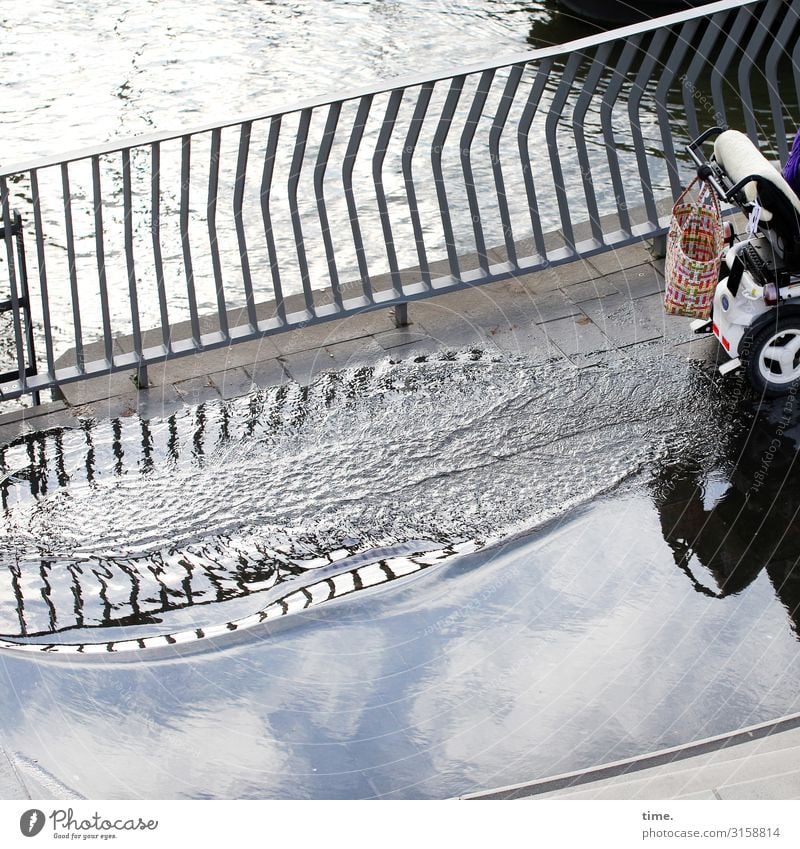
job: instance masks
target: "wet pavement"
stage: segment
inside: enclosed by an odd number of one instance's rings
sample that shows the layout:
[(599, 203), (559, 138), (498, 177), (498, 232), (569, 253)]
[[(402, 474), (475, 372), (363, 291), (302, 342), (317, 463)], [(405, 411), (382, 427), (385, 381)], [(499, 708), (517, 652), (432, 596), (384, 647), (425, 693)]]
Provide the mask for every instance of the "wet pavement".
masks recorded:
[(380, 314), (264, 341), (260, 351), (232, 348), (228, 362), (184, 360), (143, 396), (80, 385), (86, 396), (3, 426), (4, 582), (1, 593), (0, 792), (25, 794), (34, 781), (53, 797), (250, 798), (446, 797), (577, 770), (766, 722), (800, 710), (796, 514), (800, 410), (783, 400), (762, 404), (737, 377), (715, 375), (715, 342), (690, 338), (685, 321), (661, 313), (659, 267), (637, 248), (512, 282), (412, 305), (412, 326), (394, 330)]

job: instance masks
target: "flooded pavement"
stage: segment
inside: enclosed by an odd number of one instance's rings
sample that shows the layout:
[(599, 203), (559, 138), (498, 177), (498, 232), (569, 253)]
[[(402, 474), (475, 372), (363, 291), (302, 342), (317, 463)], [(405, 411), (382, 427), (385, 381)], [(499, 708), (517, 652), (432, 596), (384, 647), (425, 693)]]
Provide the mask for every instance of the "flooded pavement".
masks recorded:
[(23, 437), (3, 451), (0, 737), (20, 774), (34, 767), (56, 797), (443, 797), (575, 769), (731, 730), (798, 710), (797, 453), (800, 415), (792, 400), (760, 404), (733, 380), (720, 385), (701, 364), (640, 346), (637, 357), (611, 357), (589, 368), (467, 350), (326, 373), (307, 389), (290, 382), (238, 400), (205, 404), (163, 420), (117, 419)]

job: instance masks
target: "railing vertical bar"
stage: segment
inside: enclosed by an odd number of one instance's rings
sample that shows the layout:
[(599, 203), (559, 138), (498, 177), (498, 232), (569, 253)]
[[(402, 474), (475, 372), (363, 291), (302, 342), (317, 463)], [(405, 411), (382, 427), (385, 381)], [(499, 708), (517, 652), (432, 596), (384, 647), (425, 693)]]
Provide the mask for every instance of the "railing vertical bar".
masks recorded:
[[(640, 121), (640, 106), (647, 85), (652, 78), (658, 60), (667, 43), (667, 31), (662, 28), (654, 33), (648, 45), (628, 98), (628, 112), (637, 164), (647, 220), (653, 226), (657, 225), (659, 216), (656, 207), (654, 193)], [(637, 37), (636, 42), (642, 43)]]
[(572, 85), (583, 58), (582, 54), (574, 53), (569, 56), (564, 68), (561, 79), (554, 95), (545, 123), (545, 132), (549, 155), (552, 175), (561, 224), (561, 230), (565, 243), (571, 252), (575, 252), (575, 240), (569, 206), (569, 202), (559, 153), (558, 134), (558, 125), (572, 89)]
[(356, 157), (358, 153), (372, 103), (372, 95), (361, 98), (344, 158), (342, 169), (343, 184), (361, 281), (363, 294), (370, 301), (374, 300), (367, 259), (362, 236), (353, 186), (352, 176)]
[(544, 237), (529, 147), (529, 138), (531, 126), (536, 115), (553, 65), (552, 59), (548, 58), (539, 65), (532, 83), (530, 92), (521, 116), (517, 131), (518, 147), (531, 222), (533, 237), (537, 253), (544, 260), (547, 256), (547, 252)]
[(6, 178), (0, 176), (0, 208), (2, 212), (2, 216), (8, 268), (9, 284), (17, 366), (21, 388), (23, 392), (27, 392), (27, 377), (24, 356), (23, 337), (20, 316), (20, 306), (17, 285), (12, 228), (12, 218), (8, 188)]
[(752, 70), (758, 60), (759, 54), (770, 31), (773, 22), (780, 8), (785, 11), (787, 4), (775, 2), (768, 2), (757, 19), (756, 28), (752, 38), (745, 46), (743, 55), (740, 61), (738, 71), (738, 90), (743, 102), (744, 115), (747, 132), (751, 139), (757, 142), (759, 133), (754, 110), (750, 80)]
[(631, 233), (631, 224), (614, 132), (613, 123), (614, 108), (635, 56), (635, 47), (630, 43), (626, 43), (617, 61), (613, 63), (611, 75), (606, 85), (606, 90), (600, 105), (601, 124), (611, 180), (619, 216), (620, 226), (624, 233)]
[(796, 4), (790, 4), (785, 11), (785, 17), (766, 58), (765, 73), (780, 161), (785, 163), (789, 153), (789, 148), (786, 133), (784, 106), (781, 100), (778, 82), (779, 76), (779, 70), (778, 66), (781, 55), (785, 53), (785, 45), (790, 43), (790, 38), (800, 18), (800, 10)]
[(609, 63), (611, 52), (611, 44), (605, 43), (598, 48), (588, 72), (573, 110), (572, 125), (578, 159), (593, 239), (600, 245), (605, 241), (602, 227), (600, 223), (598, 205), (592, 175), (590, 160), (586, 143), (584, 121), (590, 105), (596, 93), (603, 72)]
[(796, 95), (795, 103), (799, 109), (800, 107), (800, 38), (797, 38), (792, 52), (792, 65), (794, 84), (794, 91)]
[(452, 80), (433, 139), (431, 149), (431, 159), (439, 210), (442, 223), (451, 276), (456, 280), (460, 279), (460, 269), (454, 234), (449, 209), (442, 165), (442, 153), (463, 88), (465, 77), (457, 76)]
[(314, 187), (320, 224), (333, 299), (338, 309), (342, 309), (342, 295), (334, 248), (324, 195), (324, 179), (341, 110), (341, 102), (334, 102), (330, 106), (314, 169)]
[[(734, 20), (732, 26), (728, 27), (728, 36), (725, 40), (719, 53), (711, 64), (711, 72), (710, 76), (712, 97), (715, 113), (712, 123), (718, 126), (727, 126), (727, 122), (723, 84), (729, 85), (726, 73), (736, 52), (740, 50), (747, 26), (752, 20), (752, 10), (744, 6), (739, 11)], [(717, 23), (718, 17), (712, 20)]]
[(477, 255), (480, 269), (487, 270), (489, 265), (482, 223), (481, 213), (476, 191), (475, 182), (471, 161), (471, 149), (479, 120), (483, 112), (488, 94), (494, 80), (495, 69), (483, 71), (479, 80), (470, 110), (467, 117), (460, 139), (460, 152), (462, 169), (472, 223)]
[(156, 142), (151, 145), (151, 236), (160, 314), (162, 342), (166, 351), (171, 351), (171, 335), (162, 252), (160, 238), (160, 143)]
[(307, 311), (314, 314), (314, 301), (310, 283), (310, 276), (297, 197), (299, 184), (312, 114), (312, 109), (306, 109), (301, 112), (295, 141), (290, 173), (288, 183), (288, 195), (291, 218), (305, 304)]
[(716, 16), (708, 19), (705, 31), (698, 46), (692, 45), (695, 49), (694, 57), (682, 78), (683, 97), (689, 136), (695, 139), (700, 133), (696, 105), (697, 81), (699, 76), (709, 63), (708, 57), (713, 55), (714, 46), (720, 33), (720, 29)]
[(140, 374), (145, 364), (142, 353), (143, 347), (140, 320), (135, 265), (133, 249), (132, 179), (131, 174), (130, 148), (124, 148), (122, 152), (123, 182), (124, 237), (127, 273), (131, 311), (133, 347), (138, 360)]
[(248, 320), (251, 329), (255, 330), (257, 326), (257, 318), (255, 302), (243, 216), (243, 204), (252, 122), (248, 120), (241, 125), (235, 180), (233, 205), (234, 219), (237, 236)]
[(70, 186), (68, 164), (63, 162), (61, 166), (62, 191), (65, 221), (65, 229), (66, 241), (74, 330), (76, 364), (79, 371), (84, 372), (85, 358), (82, 333), (82, 326), (77, 277), (77, 266), (74, 241), (74, 232), (72, 215), (71, 192)]
[(489, 152), (505, 246), (508, 260), (514, 267), (518, 266), (517, 254), (501, 162), (500, 149), (500, 140), (508, 119), (509, 112), (520, 83), (525, 65), (514, 65), (511, 69), (495, 115), (493, 119), (489, 135)]
[(673, 141), (672, 120), (667, 107), (670, 88), (694, 39), (698, 26), (698, 19), (693, 19), (680, 27), (676, 32), (675, 42), (670, 55), (666, 61), (656, 89), (655, 104), (664, 154), (673, 197), (677, 197), (681, 190), (681, 180)]
[(412, 169), (412, 161), (423, 123), (431, 98), (434, 86), (433, 82), (427, 82), (421, 86), (417, 101), (406, 137), (401, 160), (406, 192), (422, 280), (428, 288), (431, 284), (431, 277), (424, 240), (424, 235), (418, 207)]
[(376, 193), (376, 197), (392, 283), (393, 294), (398, 297), (402, 295), (399, 268), (386, 196), (383, 183), (383, 165), (394, 128), (401, 103), (405, 93), (405, 89), (396, 89), (391, 93), (378, 137), (373, 157), (373, 179)]
[(189, 214), (191, 179), (191, 135), (184, 135), (181, 140), (181, 184), (179, 221), (181, 242), (192, 338), (195, 347), (200, 347), (200, 331), (197, 301), (189, 232)]
[[(25, 339), (28, 367), (32, 374), (38, 374), (35, 348), (34, 331), (27, 265), (24, 244), (24, 233), (21, 215), (15, 212), (13, 222), (16, 234), (17, 259), (18, 263), (20, 287), (19, 293), (26, 303)], [(40, 392), (34, 389), (31, 393), (33, 405), (40, 405)]]
[(229, 339), (229, 326), (225, 293), (221, 264), (216, 221), (218, 194), (221, 141), (221, 129), (217, 128), (212, 131), (209, 165), (208, 198), (207, 202), (208, 218), (207, 222), (213, 274), (216, 294), (218, 320), (221, 333), (225, 339)]
[(42, 314), (45, 344), (45, 353), (48, 373), (53, 380), (55, 371), (50, 307), (43, 228), (40, 195), (38, 181), (38, 171), (33, 169), (30, 173), (32, 200), (39, 280), (39, 286), (42, 305)]
[(286, 313), (276, 247), (270, 211), (270, 202), (272, 181), (282, 119), (278, 116), (271, 119), (269, 132), (265, 155), (260, 192), (261, 208), (269, 263), (272, 277), (276, 310), (280, 323), (286, 325)]
[(105, 259), (104, 240), (103, 206), (99, 156), (93, 156), (91, 160), (92, 174), (95, 233), (95, 247), (98, 275), (105, 359), (108, 364), (113, 364), (113, 341)]

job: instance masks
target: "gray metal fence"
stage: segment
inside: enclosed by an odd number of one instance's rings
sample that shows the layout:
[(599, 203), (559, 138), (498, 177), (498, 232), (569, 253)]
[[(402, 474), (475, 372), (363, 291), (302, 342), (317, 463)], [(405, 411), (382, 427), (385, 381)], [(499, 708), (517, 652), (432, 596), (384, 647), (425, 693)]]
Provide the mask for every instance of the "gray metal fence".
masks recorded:
[(436, 76), (401, 80), (346, 96), (194, 130), (135, 138), (20, 167), (0, 169), (0, 210), (6, 223), (19, 211), (29, 251), (26, 274), (11, 226), (2, 230), (10, 312), (0, 393), (6, 399), (187, 354), (558, 265), (657, 235), (666, 223), (657, 200), (677, 193), (689, 167), (680, 160), (683, 144), (707, 125), (738, 125), (783, 160), (797, 119), (800, 84), (800, 9), (785, 0), (725, 1), (554, 48), (534, 50), (512, 60)]

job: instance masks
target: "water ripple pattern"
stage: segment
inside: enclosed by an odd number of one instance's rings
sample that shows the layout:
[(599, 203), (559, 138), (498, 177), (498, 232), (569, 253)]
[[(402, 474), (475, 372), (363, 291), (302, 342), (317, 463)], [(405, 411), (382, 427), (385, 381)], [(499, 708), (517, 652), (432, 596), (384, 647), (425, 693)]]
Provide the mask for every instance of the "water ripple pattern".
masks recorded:
[[(0, 627), (9, 647), (85, 652), (84, 633), (106, 651), (118, 651), (167, 644), (237, 630), (402, 577), (533, 528), (610, 489), (695, 433), (710, 441), (708, 379), (694, 364), (676, 358), (613, 362), (582, 370), (471, 351), (325, 373), (309, 388), (289, 382), (231, 402), (206, 404), (162, 420), (121, 419), (28, 437), (3, 450)], [(164, 614), (183, 610), (179, 631), (165, 635)], [(221, 604), (237, 600), (248, 606), (227, 617)]]

